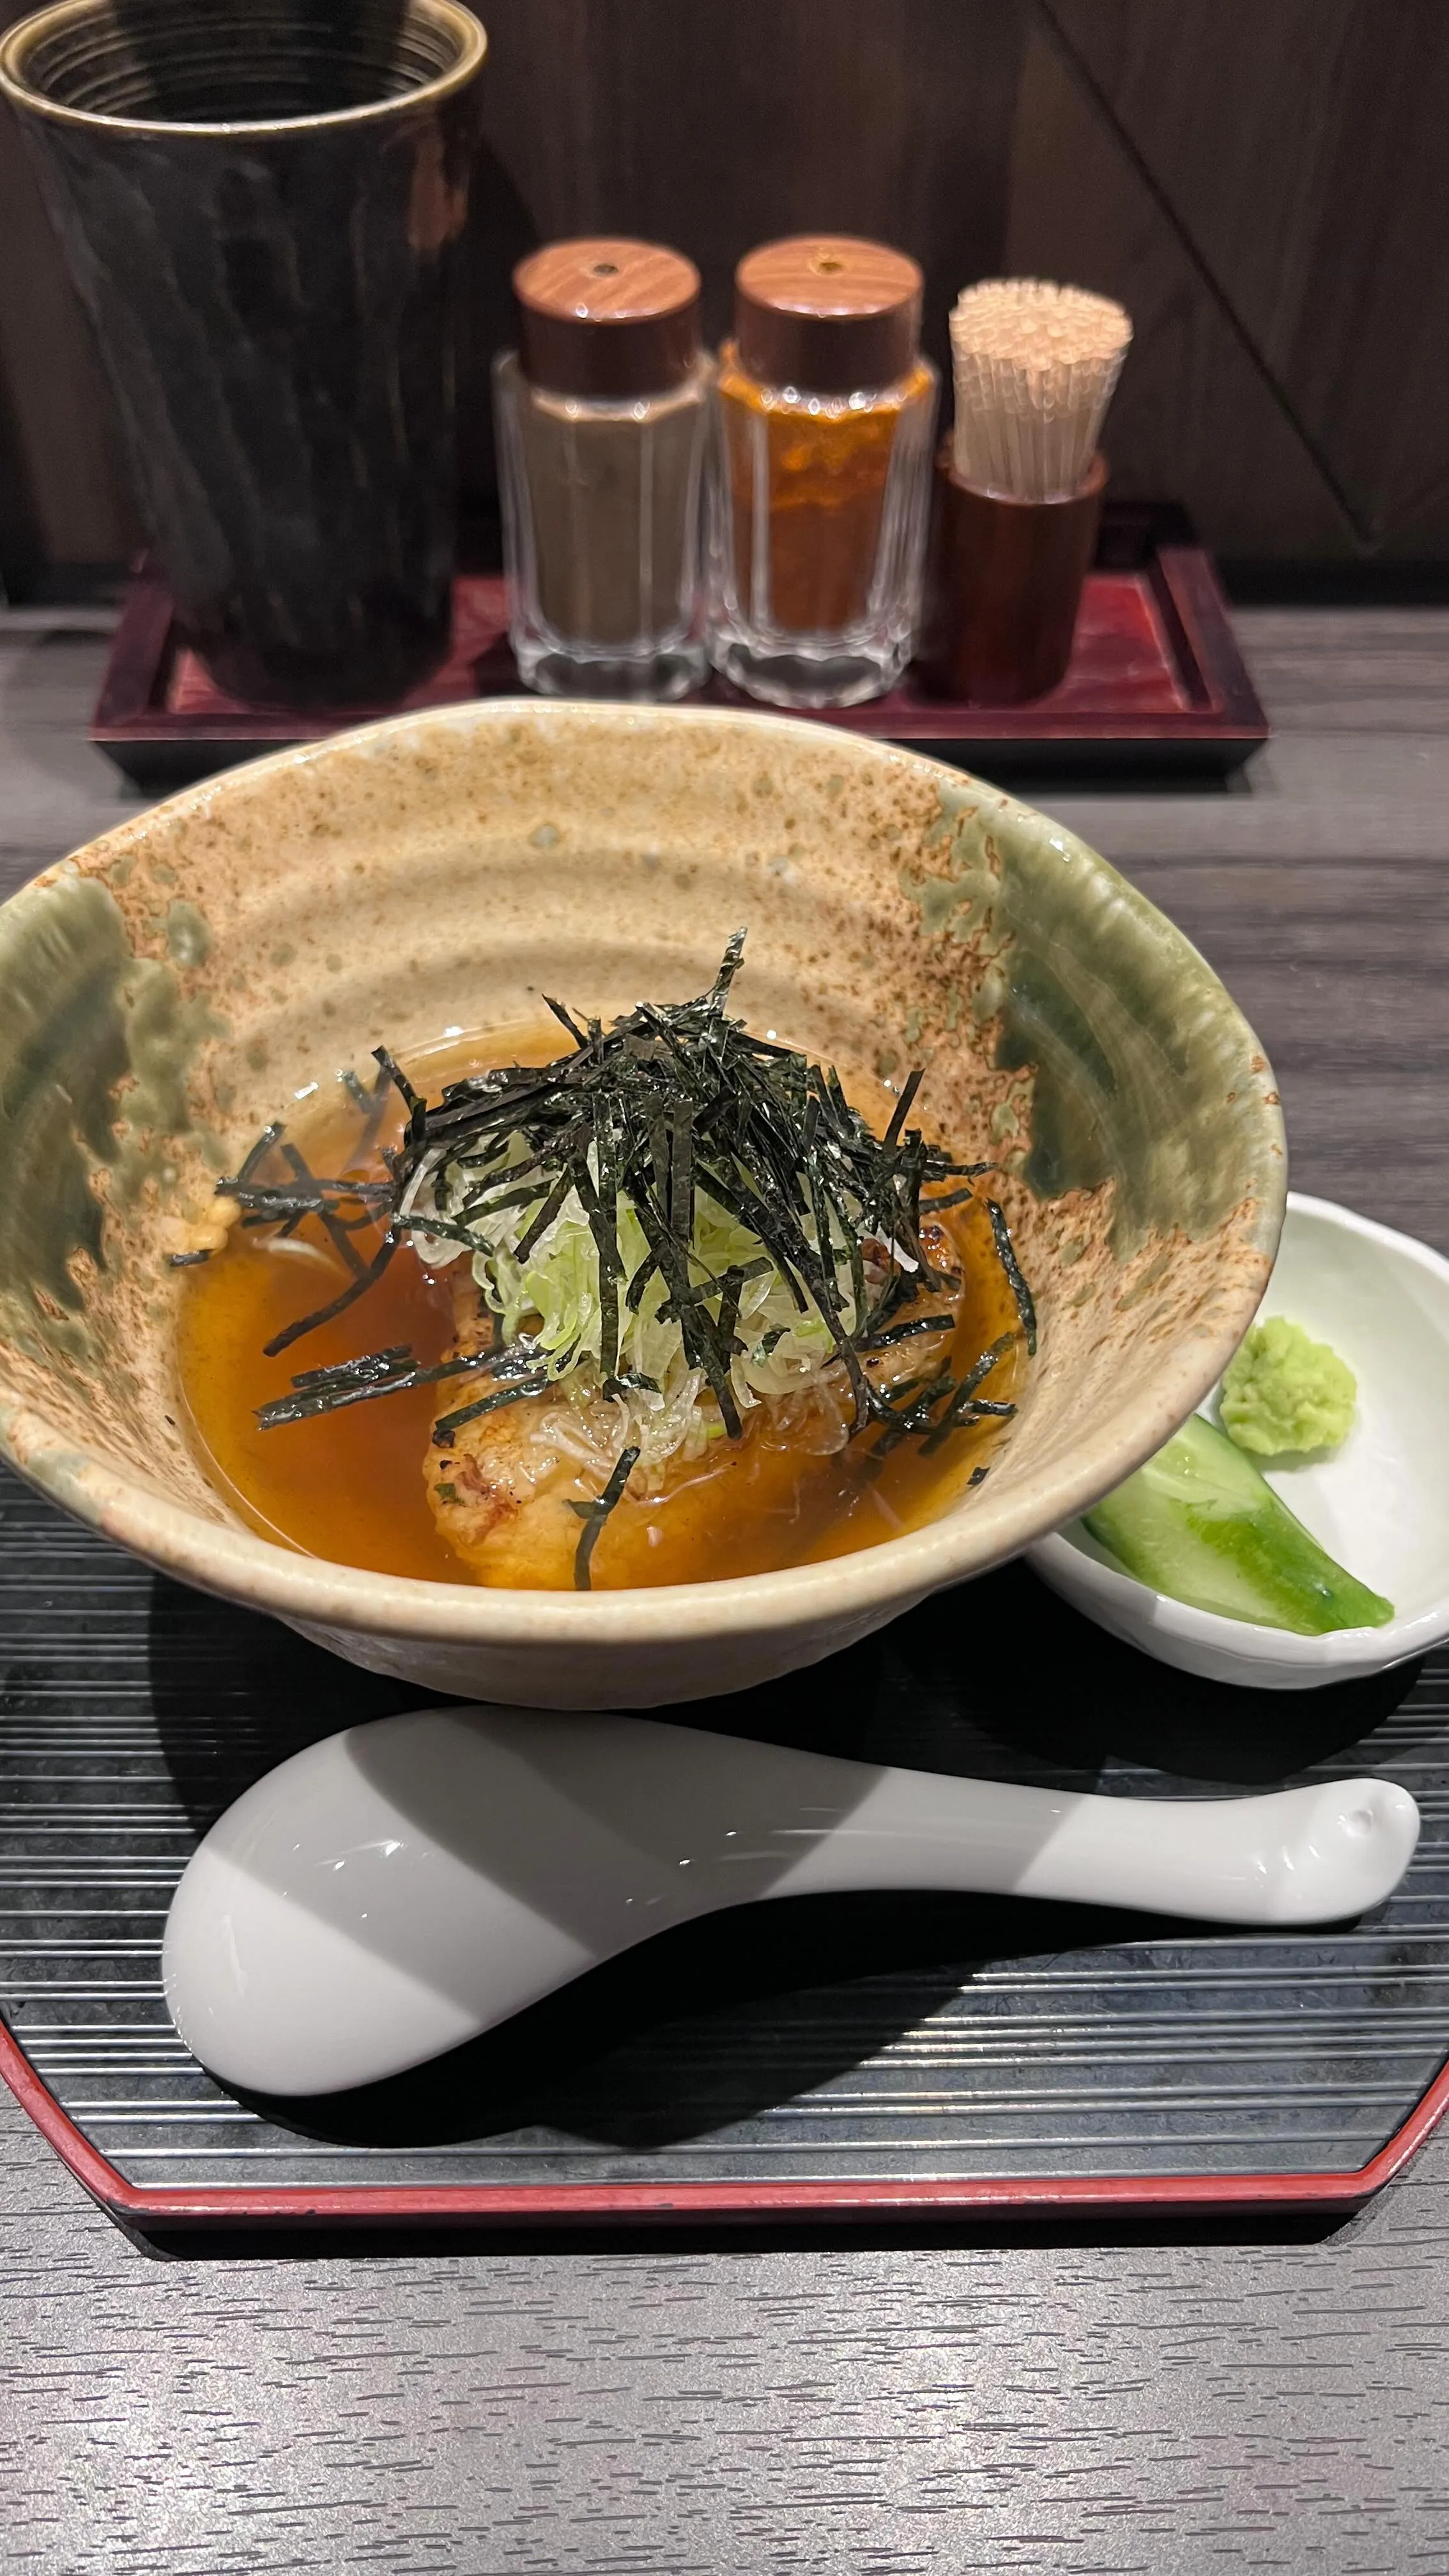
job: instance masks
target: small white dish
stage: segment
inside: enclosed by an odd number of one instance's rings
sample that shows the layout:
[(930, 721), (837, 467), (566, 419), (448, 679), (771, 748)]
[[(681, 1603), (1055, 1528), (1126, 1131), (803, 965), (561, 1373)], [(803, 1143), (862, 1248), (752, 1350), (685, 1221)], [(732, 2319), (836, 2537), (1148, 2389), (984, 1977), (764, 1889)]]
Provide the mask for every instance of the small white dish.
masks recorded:
[(1304, 1689), (1376, 1672), (1420, 1654), (1449, 1636), (1449, 1262), (1424, 1244), (1329, 1202), (1291, 1192), (1280, 1249), (1259, 1316), (1284, 1316), (1334, 1348), (1353, 1370), (1359, 1385), (1358, 1418), (1342, 1449), (1319, 1463), (1268, 1470), (1268, 1481), (1330, 1554), (1397, 1606), (1391, 1624), (1308, 1637), (1231, 1619), (1178, 1602), (1118, 1570), (1077, 1521), (1027, 1550), (1028, 1561), (1052, 1589), (1116, 1636), (1169, 1664), (1207, 1678), (1259, 1688)]

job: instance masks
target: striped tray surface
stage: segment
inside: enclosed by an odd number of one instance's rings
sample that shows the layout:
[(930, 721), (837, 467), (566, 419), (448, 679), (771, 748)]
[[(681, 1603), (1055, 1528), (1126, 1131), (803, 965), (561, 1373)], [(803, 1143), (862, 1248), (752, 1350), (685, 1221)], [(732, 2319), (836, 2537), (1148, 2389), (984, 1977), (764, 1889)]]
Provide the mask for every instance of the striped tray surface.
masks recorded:
[(773, 1688), (679, 1718), (951, 1772), (1167, 1797), (1376, 1770), (1410, 1786), (1424, 1811), (1424, 1842), (1407, 1883), (1385, 1908), (1351, 1927), (1309, 1935), (1243, 1935), (1022, 1902), (888, 1896), (807, 1900), (725, 1917), (669, 1935), (433, 2068), (359, 2095), (302, 2105), (237, 2100), (195, 2064), (168, 2021), (158, 1971), (165, 1908), (197, 1835), (264, 1768), (341, 1725), (414, 1705), (417, 1694), (339, 1663), (275, 1625), (157, 1577), (7, 1478), (0, 1485), (0, 2005), (20, 2045), (75, 2124), (139, 2188), (503, 2183), (722, 2182), (1352, 2171), (1366, 2163), (1407, 2120), (1449, 2048), (1449, 1656), (1366, 1685), (1308, 1694), (1244, 1694), (1189, 1681), (1102, 1637), (1015, 1567), (922, 1607), (876, 1640)]

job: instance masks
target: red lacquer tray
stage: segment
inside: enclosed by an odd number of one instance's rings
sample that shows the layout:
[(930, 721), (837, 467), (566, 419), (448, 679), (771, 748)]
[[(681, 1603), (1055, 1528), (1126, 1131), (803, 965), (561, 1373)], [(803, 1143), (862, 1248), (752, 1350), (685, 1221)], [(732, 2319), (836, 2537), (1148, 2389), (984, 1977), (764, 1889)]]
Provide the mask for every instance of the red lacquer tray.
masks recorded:
[[(1098, 562), (1085, 591), (1070, 670), (1056, 691), (1024, 707), (989, 709), (931, 699), (908, 676), (899, 689), (863, 707), (822, 712), (818, 719), (863, 735), (909, 744), (984, 772), (1182, 767), (1222, 774), (1240, 765), (1268, 736), (1267, 721), (1241, 656), (1214, 568), (1178, 510), (1122, 504), (1105, 513)], [(453, 642), (447, 662), (399, 704), (302, 714), (248, 706), (221, 692), (177, 630), (172, 601), (161, 577), (143, 565), (132, 580), (90, 730), (92, 738), (140, 788), (156, 793), (242, 760), (385, 715), (517, 692), (518, 680), (507, 638), (504, 585), (496, 575), (463, 574), (456, 581)], [(706, 697), (743, 704), (721, 683), (712, 683)]]

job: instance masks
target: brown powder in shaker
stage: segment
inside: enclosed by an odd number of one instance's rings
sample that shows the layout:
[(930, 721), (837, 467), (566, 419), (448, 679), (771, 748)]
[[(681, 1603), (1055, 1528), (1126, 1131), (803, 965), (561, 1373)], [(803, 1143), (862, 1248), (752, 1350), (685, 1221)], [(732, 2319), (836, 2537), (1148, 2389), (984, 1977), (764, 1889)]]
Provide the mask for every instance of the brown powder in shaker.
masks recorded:
[(516, 273), (522, 379), (513, 415), (528, 506), (537, 612), (554, 635), (571, 643), (638, 651), (689, 626), (698, 572), (698, 519), (703, 411), (711, 372), (699, 345), (698, 274), (684, 257), (654, 245), (603, 238), (556, 244), (523, 261)]

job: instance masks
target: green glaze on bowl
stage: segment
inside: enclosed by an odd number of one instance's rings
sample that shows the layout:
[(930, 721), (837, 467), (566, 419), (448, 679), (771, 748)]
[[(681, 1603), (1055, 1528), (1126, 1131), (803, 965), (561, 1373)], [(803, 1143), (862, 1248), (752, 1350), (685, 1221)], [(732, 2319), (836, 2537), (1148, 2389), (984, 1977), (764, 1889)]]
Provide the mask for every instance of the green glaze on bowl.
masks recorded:
[[(181, 1577), (275, 1612), (357, 1661), (445, 1690), (543, 1705), (644, 1706), (731, 1690), (818, 1658), (1074, 1516), (1156, 1448), (1210, 1386), (1257, 1306), (1281, 1223), (1286, 1168), (1276, 1091), (1254, 1036), (1190, 943), (1074, 836), (993, 789), (923, 758), (802, 723), (725, 711), (493, 702), (401, 719), (225, 774), (91, 845), (0, 911), (0, 1446), (47, 1491)], [(185, 1443), (174, 1382), (171, 1244), (262, 1125), (384, 1040), (405, 1055), (447, 1032), (536, 1018), (547, 990), (603, 1015), (701, 990), (738, 923), (750, 939), (735, 998), (744, 1016), (850, 1071), (927, 1069), (919, 1111), (966, 1154), (991, 1158), (1041, 1316), (1041, 1346), (1025, 1401), (983, 1484), (927, 1528), (833, 1563), (714, 1585), (590, 1596), (517, 1594), (388, 1578), (308, 1558), (253, 1534), (204, 1480)]]
[[(65, 867), (4, 907), (4, 935), (0, 942), (0, 1064), (4, 1070), (0, 1123), (0, 1322), (7, 1338), (37, 1360), (47, 1351), (96, 1365), (104, 1349), (85, 1321), (96, 1301), (86, 1290), (105, 1270), (106, 1212), (126, 1212), (167, 1171), (172, 1150), (184, 1142), (220, 1157), (219, 1145), (193, 1124), (189, 1080), (199, 1046), (224, 1028), (203, 997), (186, 998), (169, 967), (136, 953), (117, 902), (102, 881)], [(195, 916), (187, 937), (193, 953), (204, 926), (192, 907), (172, 906)]]
[[(1135, 888), (1063, 828), (1018, 806), (1004, 827), (1001, 799), (968, 780), (941, 788), (941, 814), (922, 859), (903, 866), (902, 883), (928, 937), (961, 954), (977, 1025), (996, 1028), (996, 1068), (1030, 1076), (1029, 1142), (1016, 1118), (993, 1129), (1006, 1158), (1040, 1198), (1114, 1185), (1113, 1246), (1125, 1257), (1160, 1228), (1181, 1227), (1198, 1239), (1220, 1226), (1240, 1197), (1242, 1154), (1261, 1118), (1266, 1063), (1259, 1053), (1250, 1065), (1255, 1081), (1232, 1087), (1242, 1023), (1224, 1016), (1221, 983), (1181, 935)], [(1164, 1117), (1163, 1078), (1184, 1104), (1207, 1097), (1220, 1105), (1209, 1134), (1198, 1120)]]

